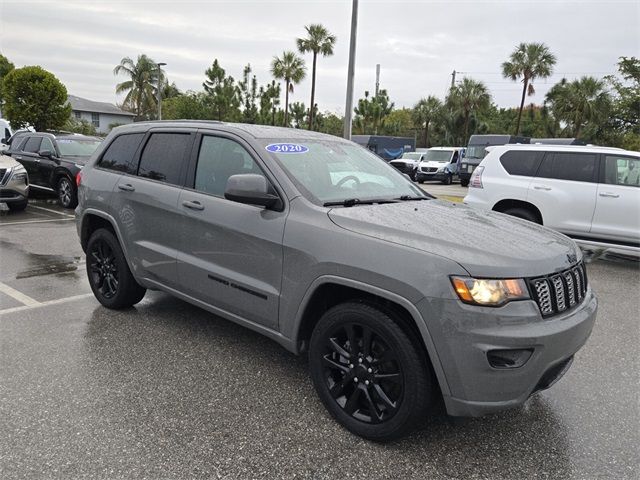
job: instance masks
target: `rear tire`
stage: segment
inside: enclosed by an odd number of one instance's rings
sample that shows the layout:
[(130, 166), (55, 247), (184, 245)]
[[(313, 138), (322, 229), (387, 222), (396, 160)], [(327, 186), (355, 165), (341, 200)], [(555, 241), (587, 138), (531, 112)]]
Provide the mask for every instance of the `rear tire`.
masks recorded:
[(25, 198), (24, 200), (20, 202), (10, 203), (7, 204), (9, 209), (12, 211), (22, 211), (27, 207), (28, 203), (28, 199)]
[(532, 211), (528, 209), (524, 208), (511, 208), (501, 212), (503, 213), (535, 223), (542, 224), (542, 223), (536, 214)]
[(131, 273), (122, 250), (116, 237), (110, 230), (102, 228), (95, 231), (91, 236), (88, 242), (86, 252), (86, 269), (91, 288), (98, 301), (104, 306), (111, 309), (121, 309), (130, 307), (140, 302), (146, 293), (146, 289), (138, 284)]
[(462, 187), (467, 187), (469, 184), (469, 180), (467, 179), (460, 179), (460, 183)]
[(323, 314), (313, 331), (309, 347), (309, 361), (311, 377), (319, 397), (332, 416), (342, 425), (353, 433), (368, 439), (381, 442), (392, 440), (402, 436), (421, 425), (433, 402), (435, 383), (422, 350), (400, 326), (394, 316), (367, 304), (355, 302), (347, 302), (333, 307)]

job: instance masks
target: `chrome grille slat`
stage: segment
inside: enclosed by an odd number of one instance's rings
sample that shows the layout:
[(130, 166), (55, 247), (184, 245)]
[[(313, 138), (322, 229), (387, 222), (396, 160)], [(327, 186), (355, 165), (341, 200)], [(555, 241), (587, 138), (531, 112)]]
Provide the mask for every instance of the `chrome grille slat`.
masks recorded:
[(540, 310), (543, 317), (546, 317), (561, 313), (577, 306), (585, 297), (587, 290), (587, 283), (586, 270), (583, 262), (565, 271), (550, 275), (529, 280), (529, 284), (534, 298)]

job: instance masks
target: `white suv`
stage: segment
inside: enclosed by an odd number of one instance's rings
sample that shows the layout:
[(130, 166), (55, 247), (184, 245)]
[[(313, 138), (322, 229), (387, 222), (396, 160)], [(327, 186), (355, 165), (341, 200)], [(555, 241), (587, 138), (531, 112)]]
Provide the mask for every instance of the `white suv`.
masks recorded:
[(532, 145), (505, 145), (492, 148), (471, 177), (468, 194), (464, 200), (465, 204), (487, 210), (494, 210), (539, 223), (559, 231), (586, 245), (605, 248), (613, 245), (626, 251), (640, 252), (640, 153), (613, 148), (585, 146)]

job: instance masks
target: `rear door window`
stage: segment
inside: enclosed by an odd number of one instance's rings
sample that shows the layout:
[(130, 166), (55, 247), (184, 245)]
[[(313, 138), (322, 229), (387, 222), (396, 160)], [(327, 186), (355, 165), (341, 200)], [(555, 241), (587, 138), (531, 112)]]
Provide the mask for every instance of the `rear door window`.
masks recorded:
[(544, 155), (544, 152), (532, 151), (511, 150), (503, 154), (500, 158), (500, 162), (505, 169), (510, 175), (525, 176), (534, 176)]
[(39, 151), (42, 138), (43, 137), (36, 136), (32, 136), (30, 137), (29, 137), (23, 149), (24, 152), (35, 153)]
[(547, 152), (541, 165), (537, 175), (539, 177), (584, 182), (594, 182), (597, 154), (583, 153)]
[(138, 133), (134, 134), (127, 134), (116, 137), (107, 148), (98, 165), (103, 168), (135, 175), (137, 168), (135, 164), (134, 156), (144, 136), (144, 133)]
[(605, 158), (605, 183), (615, 185), (635, 186), (636, 187), (640, 186), (640, 158), (621, 156), (615, 156), (607, 155)]
[(186, 158), (187, 151), (191, 144), (192, 137), (190, 133), (169, 133), (159, 132), (151, 134), (142, 153), (138, 170), (138, 176), (155, 180), (176, 185), (182, 184), (182, 179), (181, 175)]

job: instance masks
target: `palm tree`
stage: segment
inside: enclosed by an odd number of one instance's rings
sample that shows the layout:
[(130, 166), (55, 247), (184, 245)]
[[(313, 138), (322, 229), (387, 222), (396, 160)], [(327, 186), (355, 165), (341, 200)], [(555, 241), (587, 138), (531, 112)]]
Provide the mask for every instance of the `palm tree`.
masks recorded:
[(607, 118), (611, 107), (611, 97), (606, 88), (605, 82), (589, 76), (585, 76), (581, 78), (568, 83), (564, 78), (547, 93), (546, 100), (556, 118), (571, 126), (571, 132), (574, 137), (579, 138), (582, 130), (587, 123), (601, 121)]
[(324, 57), (333, 55), (336, 37), (330, 33), (325, 27), (319, 24), (312, 24), (305, 27), (307, 34), (307, 38), (299, 38), (296, 40), (298, 49), (300, 53), (304, 54), (309, 52), (313, 52), (312, 74), (311, 98), (310, 105), (311, 105), (309, 117), (309, 129), (311, 130), (313, 126), (314, 109), (315, 103), (316, 64), (318, 53)]
[(441, 111), (442, 103), (439, 99), (434, 96), (430, 96), (422, 99), (414, 106), (412, 113), (413, 121), (416, 128), (424, 129), (424, 146), (429, 147), (429, 126)]
[(116, 94), (127, 93), (123, 102), (124, 107), (134, 112), (138, 120), (144, 118), (149, 112), (154, 112), (157, 107), (156, 90), (158, 86), (158, 77), (164, 78), (164, 74), (153, 60), (144, 54), (138, 56), (136, 63), (131, 58), (127, 57), (122, 59), (119, 65), (114, 68), (114, 75), (124, 74), (130, 79), (116, 85)]
[(556, 58), (544, 43), (520, 43), (510, 56), (509, 60), (502, 64), (502, 72), (504, 77), (515, 81), (521, 78), (523, 85), (522, 96), (516, 126), (515, 135), (518, 135), (520, 130), (520, 123), (526, 95), (530, 96), (536, 93), (532, 82), (537, 78), (546, 78), (552, 75), (554, 65), (556, 64)]
[(293, 51), (285, 51), (280, 58), (274, 56), (271, 66), (271, 72), (274, 77), (285, 82), (285, 104), (284, 125), (288, 127), (288, 110), (289, 92), (293, 93), (293, 85), (298, 83), (304, 79), (306, 74), (306, 69), (303, 58), (298, 57)]
[(468, 77), (464, 77), (462, 82), (452, 88), (446, 102), (455, 110), (457, 110), (463, 115), (464, 121), (464, 135), (463, 140), (465, 144), (468, 142), (468, 131), (469, 123), (472, 112), (490, 107), (491, 97), (486, 86), (482, 82), (474, 80)]

